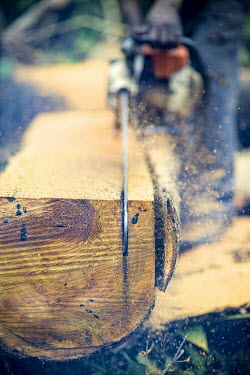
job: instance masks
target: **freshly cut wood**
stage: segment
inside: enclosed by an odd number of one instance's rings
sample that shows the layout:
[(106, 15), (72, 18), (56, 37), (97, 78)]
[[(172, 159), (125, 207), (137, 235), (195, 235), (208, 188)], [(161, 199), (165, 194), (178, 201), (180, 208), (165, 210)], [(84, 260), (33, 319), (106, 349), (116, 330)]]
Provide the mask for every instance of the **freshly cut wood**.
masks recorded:
[[(250, 304), (249, 264), (250, 256), (250, 217), (235, 217), (232, 224), (219, 241), (206, 245), (193, 248), (179, 256), (174, 275), (166, 292), (157, 291), (156, 304), (145, 325), (155, 329), (163, 328), (168, 322), (213, 313), (222, 312), (228, 309), (238, 309), (244, 313)], [(179, 210), (179, 201), (175, 179), (178, 169), (177, 159), (174, 155), (174, 142), (171, 142), (171, 136), (163, 134), (155, 134), (145, 138), (147, 154), (154, 180), (158, 185), (158, 197), (167, 195), (174, 204), (171, 209)], [(248, 165), (249, 154), (244, 152), (236, 157), (236, 202), (240, 202), (240, 197), (244, 198), (243, 202), (249, 201), (246, 179), (249, 170)], [(171, 228), (173, 217), (176, 221), (176, 215), (168, 216), (164, 218), (169, 224), (170, 231), (166, 231), (166, 253), (174, 248), (178, 238), (175, 231), (176, 226)], [(166, 269), (165, 274), (169, 275), (171, 271)], [(165, 261), (165, 267), (169, 267), (169, 263)]]
[[(47, 153), (57, 146), (57, 161), (61, 166), (61, 173), (50, 173), (53, 163), (41, 152), (40, 160), (43, 165), (41, 174), (37, 171), (38, 181), (53, 192), (54, 198), (56, 189), (49, 188), (41, 175), (47, 171), (50, 183), (66, 169), (61, 162), (67, 155), (70, 147), (70, 153), (76, 149), (76, 140), (73, 144), (67, 131), (68, 142), (61, 139), (70, 121), (73, 128), (80, 129), (78, 133), (79, 149), (74, 155), (81, 155), (82, 161), (78, 163), (77, 172), (70, 172), (56, 188), (65, 194), (64, 200), (57, 195), (50, 204), (45, 198), (30, 198), (26, 201), (18, 199), (12, 202), (5, 199), (1, 199), (1, 209), (5, 205), (10, 219), (17, 223), (13, 230), (8, 229), (4, 212), (0, 224), (0, 259), (1, 267), (16, 267), (17, 271), (11, 270), (4, 277), (0, 269), (1, 305), (1, 337), (5, 343), (25, 354), (36, 355), (41, 357), (62, 359), (82, 356), (91, 343), (84, 335), (84, 327), (90, 327), (102, 321), (96, 309), (90, 307), (94, 300), (98, 301), (97, 307), (106, 313), (106, 321), (113, 325), (110, 340), (117, 339), (122, 336), (121, 325), (126, 329), (124, 320), (127, 303), (117, 303), (123, 282), (121, 278), (122, 263), (121, 254), (121, 215), (119, 203), (119, 191), (121, 187), (121, 162), (120, 145), (111, 133), (111, 116), (106, 110), (98, 113), (88, 112), (68, 113), (68, 115), (45, 115), (35, 122), (26, 137), (26, 141), (40, 122), (39, 140), (34, 147), (32, 138), (29, 142), (29, 151), (21, 162), (21, 155), (28, 146), (28, 141), (24, 142), (21, 153), (12, 160), (1, 180), (1, 189), (3, 193), (3, 180), (7, 181), (4, 176), (12, 181), (12, 186), (23, 184), (22, 189), (25, 185), (24, 178), (17, 178), (17, 174), (26, 173), (30, 185), (35, 186), (35, 177), (32, 182), (25, 170), (27, 161), (30, 169), (35, 173), (39, 149), (47, 146)], [(248, 217), (238, 217), (222, 241), (206, 246), (195, 248), (181, 255), (179, 259), (175, 274), (166, 293), (157, 292), (156, 304), (148, 323), (154, 328), (162, 327), (170, 321), (203, 315), (209, 313), (223, 311), (228, 308), (242, 308), (242, 312), (249, 304), (249, 260), (250, 226)], [(107, 79), (108, 63), (101, 61), (90, 60), (72, 66), (18, 67), (15, 77), (21, 81), (33, 83), (43, 91), (55, 93), (64, 97), (66, 102), (71, 108), (89, 110), (98, 110), (106, 108)], [(81, 217), (76, 228), (76, 212), (83, 212), (79, 206), (86, 191), (82, 190), (75, 200), (75, 194), (79, 194), (80, 185), (74, 189), (80, 178), (86, 181), (81, 175), (92, 169), (80, 168), (84, 155), (94, 155), (106, 142), (110, 142), (108, 159), (113, 158), (112, 168), (116, 167), (112, 180), (105, 178), (106, 187), (97, 198), (83, 203), (85, 208), (94, 202), (98, 220), (96, 227), (100, 232), (100, 236), (90, 235), (82, 246), (78, 243), (83, 243)], [(166, 193), (176, 201), (175, 190), (170, 166), (178, 167), (172, 163), (171, 142), (162, 135), (155, 135), (147, 139), (147, 152), (152, 172), (158, 180), (158, 192), (166, 187)], [(139, 213), (138, 223), (130, 226), (137, 233), (138, 225), (144, 223), (148, 237), (142, 235), (139, 240), (143, 242), (148, 238), (147, 243), (142, 249), (138, 246), (132, 250), (140, 259), (136, 265), (140, 267), (140, 280), (137, 292), (141, 290), (141, 295), (154, 299), (152, 290), (153, 284), (151, 270), (147, 273), (141, 261), (154, 263), (149, 255), (148, 261), (144, 258), (152, 244), (152, 212), (139, 211), (135, 208), (130, 217)], [(22, 227), (22, 221), (30, 212), (23, 213), (23, 207), (28, 207), (28, 202), (37, 208), (37, 216), (40, 220), (35, 233), (39, 231), (40, 235), (45, 237), (54, 230), (54, 245), (43, 243), (41, 247), (37, 239), (28, 247), (32, 232)], [(171, 231), (171, 215), (168, 220), (160, 215), (155, 223), (168, 222), (166, 234), (155, 231), (155, 236), (165, 245), (166, 253), (159, 251), (163, 256), (167, 255), (163, 263), (173, 269), (175, 252), (172, 250), (177, 240), (176, 231)], [(65, 204), (70, 217), (74, 217), (73, 226), (68, 225), (68, 229), (49, 226), (50, 215), (46, 226), (42, 229), (42, 211), (53, 213), (52, 206), (57, 205), (53, 210), (62, 212), (54, 216), (67, 221)], [(109, 259), (111, 251), (115, 253), (113, 260), (105, 262), (105, 267), (110, 273), (110, 279), (103, 276), (107, 274), (102, 263), (94, 263), (93, 258), (86, 262), (85, 275), (89, 272), (89, 283), (80, 271), (85, 252), (90, 250), (95, 260), (99, 258), (98, 248), (104, 258)], [(27, 257), (29, 261), (38, 259), (46, 275), (33, 271), (26, 266)], [(50, 131), (57, 126), (56, 137), (65, 146), (59, 156), (59, 146), (55, 140), (51, 143)], [(141, 192), (150, 187), (152, 195), (152, 186), (144, 180), (145, 176), (136, 181), (142, 184)], [(244, 189), (242, 193), (244, 199), (237, 199), (237, 204), (241, 208), (249, 197)], [(13, 275), (21, 270), (16, 266), (19, 253), (23, 276)], [(111, 171), (101, 164), (100, 168), (103, 178)], [(101, 326), (99, 338), (103, 335), (103, 343), (109, 328), (107, 323), (107, 331)], [(93, 189), (91, 184), (97, 181), (93, 177), (88, 193), (95, 194), (97, 184)], [(134, 156), (130, 161), (134, 169), (140, 159)], [(37, 337), (32, 344), (27, 341), (38, 330)], [(72, 187), (72, 197), (67, 192), (66, 183)], [(17, 204), (22, 204), (21, 215), (17, 215)], [(101, 195), (106, 192), (110, 200), (100, 199)], [(245, 158), (244, 178), (249, 169)], [(9, 313), (12, 318), (7, 325), (4, 321)], [(93, 285), (94, 278), (90, 275), (98, 276), (98, 284)], [(149, 202), (152, 210), (152, 196), (144, 198)], [(12, 259), (4, 262), (3, 254), (8, 255)], [(121, 320), (114, 321), (119, 309)], [(99, 317), (94, 319), (92, 313), (86, 313), (85, 309), (91, 311)], [(144, 286), (146, 282), (152, 283), (148, 289)], [(161, 201), (167, 196), (162, 190)], [(21, 339), (22, 333), (27, 331), (28, 335)], [(70, 245), (71, 240), (75, 235), (77, 239)], [(33, 225), (39, 220), (31, 218)], [(106, 219), (103, 219), (102, 212), (106, 212)], [(42, 202), (49, 207), (38, 206)], [(91, 347), (88, 352), (94, 351), (96, 347)], [(73, 268), (75, 258), (78, 266)], [(14, 162), (17, 166), (10, 171)], [(74, 180), (73, 184), (68, 183), (69, 179)], [(79, 306), (84, 304), (83, 299), (88, 307)], [(88, 130), (89, 136), (83, 136)], [(101, 162), (102, 158), (98, 157), (97, 161)], [(106, 294), (110, 287), (110, 295)], [(114, 246), (113, 237), (117, 242)], [(41, 339), (44, 343), (41, 349)], [(150, 291), (151, 297), (146, 295)], [(78, 336), (80, 344), (76, 342)], [(81, 301), (78, 306), (77, 299)], [(148, 224), (143, 221), (148, 219)], [(240, 185), (236, 180), (236, 186)]]
[(234, 202), (235, 207), (243, 214), (249, 213), (250, 201), (250, 183), (249, 185), (250, 177), (250, 171), (249, 167), (250, 163), (250, 153), (249, 149), (247, 149), (237, 153), (235, 159), (235, 186), (236, 192)]
[(146, 324), (155, 329), (162, 328), (171, 321), (175, 321), (192, 317), (199, 317), (207, 314), (223, 312), (238, 309), (240, 313), (244, 314), (249, 309), (250, 305), (249, 265), (250, 257), (250, 220), (249, 216), (235, 217), (231, 226), (220, 241), (207, 245), (203, 245), (192, 249), (182, 254), (178, 261), (174, 276), (166, 292), (157, 292), (156, 305)]
[[(179, 211), (180, 199), (178, 193), (176, 182), (178, 165), (176, 155), (175, 157), (174, 143), (170, 136), (165, 134), (156, 134), (145, 135), (143, 142), (144, 143), (145, 155), (154, 184), (155, 198), (155, 204), (154, 204), (156, 223), (155, 237), (156, 239), (156, 279), (160, 290), (165, 289), (173, 273), (179, 246)], [(165, 228), (162, 230), (158, 227)]]
[(108, 75), (109, 65), (107, 61), (101, 61), (93, 59), (73, 64), (68, 64), (40, 66), (28, 66), (20, 65), (15, 69), (14, 74), (15, 80), (22, 83), (34, 85), (37, 91), (44, 95), (53, 95), (61, 97), (64, 99), (67, 108), (81, 110), (103, 110), (107, 108), (108, 101), (107, 96)]
[[(14, 156), (0, 178), (0, 204), (1, 210), (0, 239), (0, 336), (3, 344), (22, 355), (29, 355), (47, 359), (61, 360), (90, 354), (105, 345), (118, 341), (134, 330), (151, 308), (155, 298), (155, 237), (157, 233), (154, 218), (154, 194), (152, 180), (141, 149), (133, 134), (129, 133), (129, 249), (127, 258), (122, 255), (122, 215), (120, 202), (122, 186), (122, 152), (120, 134), (112, 134), (112, 116), (109, 111), (93, 112), (72, 111), (38, 116), (25, 135), (20, 152)], [(172, 273), (176, 249), (164, 256)], [(164, 219), (158, 224), (160, 232), (164, 232)], [(162, 272), (164, 280), (169, 277)]]

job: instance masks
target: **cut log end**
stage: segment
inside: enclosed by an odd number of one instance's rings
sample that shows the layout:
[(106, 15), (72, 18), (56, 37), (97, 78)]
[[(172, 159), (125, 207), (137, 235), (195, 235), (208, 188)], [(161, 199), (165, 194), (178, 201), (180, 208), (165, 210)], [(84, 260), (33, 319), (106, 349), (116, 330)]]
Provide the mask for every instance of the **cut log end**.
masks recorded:
[[(168, 182), (159, 180), (158, 190), (153, 186), (152, 177), (145, 159), (145, 152), (132, 131), (129, 131), (128, 190), (129, 234), (128, 255), (124, 256), (122, 250), (122, 210), (120, 201), (123, 175), (121, 138), (119, 134), (112, 135), (113, 118), (108, 110), (95, 112), (71, 111), (42, 115), (35, 119), (25, 134), (19, 151), (10, 161), (4, 172), (0, 176), (0, 208), (1, 212), (0, 227), (0, 339), (7, 348), (24, 356), (33, 356), (54, 360), (62, 360), (87, 356), (105, 346), (117, 342), (132, 332), (149, 312), (155, 302), (155, 287), (164, 288), (172, 273), (176, 258), (177, 236), (174, 220), (174, 211), (165, 192), (160, 199), (160, 205), (155, 205), (157, 193), (167, 188)], [(156, 250), (157, 238), (160, 245)], [(155, 179), (160, 176), (156, 170)]]
[[(138, 202), (130, 202), (129, 208), (130, 218), (130, 232), (129, 253), (125, 260), (122, 254), (121, 223), (121, 209), (119, 201), (108, 202), (76, 200), (42, 199), (38, 200), (2, 198), (0, 203), (4, 218), (0, 226), (1, 264), (1, 339), (8, 347), (29, 355), (52, 359), (72, 358), (91, 353), (105, 344), (118, 341), (132, 331), (141, 321), (154, 302), (154, 255), (153, 216), (152, 203)], [(134, 220), (138, 212), (140, 217), (136, 224)]]

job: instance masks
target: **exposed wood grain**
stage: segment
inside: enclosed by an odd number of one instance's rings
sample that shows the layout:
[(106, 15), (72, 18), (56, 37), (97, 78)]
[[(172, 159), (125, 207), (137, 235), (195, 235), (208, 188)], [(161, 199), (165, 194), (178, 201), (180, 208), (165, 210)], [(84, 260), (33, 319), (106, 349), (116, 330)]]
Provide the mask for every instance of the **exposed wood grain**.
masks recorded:
[[(249, 218), (237, 218), (233, 227), (222, 241), (208, 246), (202, 246), (181, 255), (174, 278), (166, 292), (157, 292), (156, 305), (148, 323), (154, 328), (162, 327), (170, 321), (221, 311), (229, 307), (236, 308), (249, 304), (249, 227)], [(89, 61), (73, 66), (47, 67), (20, 67), (15, 74), (20, 81), (35, 83), (43, 90), (53, 92), (63, 96), (72, 108), (83, 109), (101, 109), (106, 108), (107, 62)], [(161, 181), (158, 185), (167, 185), (167, 190), (175, 201), (175, 208), (178, 207), (173, 180), (169, 174), (172, 156), (169, 150), (173, 151), (171, 146), (164, 137), (155, 135), (148, 140), (148, 156), (155, 175)], [(24, 354), (28, 352), (32, 355), (41, 356), (41, 351), (39, 347), (29, 345), (15, 335), (1, 328), (2, 336), (8, 337), (14, 349), (18, 348)], [(42, 351), (43, 356), (57, 359), (82, 355), (85, 349), (69, 349), (59, 352), (60, 350)], [(19, 293), (24, 293), (26, 283), (33, 285), (33, 276), (29, 276), (30, 283), (27, 276), (27, 281), (6, 285), (5, 298), (5, 306), (9, 305), (13, 309), (10, 302), (12, 291), (18, 288)], [(58, 298), (55, 292), (54, 301), (66, 293), (63, 288), (67, 288), (62, 277), (62, 282), (58, 281)], [(170, 246), (168, 255), (169, 261), (165, 263), (172, 267), (174, 262), (171, 263), (171, 249), (176, 240), (176, 236), (169, 243), (165, 242), (166, 249)], [(82, 334), (82, 321), (74, 319), (77, 335)], [(66, 316), (67, 322), (71, 321), (70, 309), (60, 318), (64, 327)], [(77, 272), (68, 270), (69, 277), (76, 283)], [(96, 120), (91, 121), (92, 113), (89, 113), (89, 120), (92, 125), (100, 118), (98, 114), (94, 115)], [(111, 203), (115, 212), (121, 209), (115, 204), (119, 201)], [(54, 269), (46, 289), (50, 291)], [(107, 139), (103, 135), (102, 140), (109, 139), (111, 129), (107, 127)], [(20, 238), (20, 224), (16, 231), (16, 238)], [(67, 345), (66, 338), (68, 334), (65, 327), (65, 339), (61, 345)], [(94, 298), (85, 291), (84, 298)], [(16, 201), (10, 210), (16, 210)], [(113, 278), (108, 287), (113, 287)], [(134, 253), (136, 257), (141, 246)], [(16, 257), (16, 253), (12, 251), (11, 256)], [(34, 327), (32, 318), (28, 321)], [(27, 298), (31, 298), (27, 288)], [(104, 45), (99, 51), (103, 54)], [(120, 216), (117, 212), (117, 220), (120, 221)], [(61, 308), (57, 308), (56, 313), (58, 314)], [(63, 276), (65, 272), (57, 272)], [(168, 162), (162, 157), (163, 155), (167, 158)], [(121, 261), (116, 263), (121, 267)], [(71, 291), (67, 295), (69, 300)], [(117, 168), (115, 173), (120, 174)], [(131, 228), (136, 229), (136, 224)], [(116, 284), (121, 285), (121, 280)], [(39, 296), (39, 291), (34, 294)], [(65, 123), (61, 121), (60, 126)], [(53, 325), (57, 323), (53, 320)], [(20, 326), (17, 321), (16, 326)], [(89, 304), (94, 302), (88, 301)]]
[[(140, 220), (131, 230), (128, 260), (125, 268), (121, 250), (121, 213), (119, 201), (47, 199), (30, 199), (18, 198), (14, 201), (1, 200), (1, 209), (4, 219), (0, 228), (1, 270), (1, 336), (4, 343), (12, 348), (29, 355), (37, 355), (44, 358), (59, 359), (91, 353), (102, 345), (116, 341), (127, 335), (141, 320), (154, 301), (154, 257), (152, 225), (152, 204), (148, 202), (131, 202), (129, 207), (130, 219), (140, 211)], [(16, 216), (17, 206), (22, 214)]]
[[(128, 257), (122, 256), (121, 205), (120, 200), (122, 185), (121, 139), (119, 134), (112, 134), (112, 116), (109, 111), (94, 113), (72, 111), (38, 116), (25, 135), (20, 152), (13, 157), (0, 179), (1, 192), (0, 205), (1, 213), (0, 234), (0, 333), (2, 342), (9, 348), (21, 354), (59, 360), (87, 355), (108, 344), (118, 341), (133, 331), (152, 307), (155, 297), (155, 264), (160, 255), (155, 254), (155, 238), (157, 234), (154, 216), (154, 194), (152, 181), (143, 151), (132, 132), (129, 133), (129, 248)], [(168, 264), (161, 273), (165, 282), (171, 273), (175, 262), (176, 249), (172, 249), (164, 258)], [(171, 217), (166, 204), (158, 216)], [(165, 218), (157, 224), (161, 233), (165, 233)]]
[(153, 191), (150, 177), (142, 155), (131, 134), (129, 201), (130, 234), (129, 239), (129, 255), (125, 260), (122, 254), (121, 216), (120, 196), (122, 187), (121, 147), (118, 135), (112, 135), (112, 115), (107, 111), (97, 115), (73, 112), (40, 116), (31, 126), (24, 139), (21, 151), (13, 158), (0, 178), (1, 194), (0, 204), (1, 208), (0, 239), (1, 336), (4, 343), (9, 347), (29, 355), (37, 355), (44, 358), (61, 359), (89, 354), (105, 344), (119, 340), (134, 329), (151, 307), (154, 301), (155, 267), (154, 238)]
[(14, 76), (17, 81), (33, 84), (40, 91), (44, 94), (53, 94), (64, 97), (66, 102), (70, 108), (75, 109), (87, 110), (100, 109), (106, 109), (107, 105), (107, 91), (108, 73), (109, 65), (107, 61), (87, 60), (82, 62), (74, 64), (69, 64), (41, 66), (19, 66), (15, 71)]
[(209, 245), (205, 245), (194, 248), (180, 255), (174, 276), (166, 292), (157, 292), (156, 305), (149, 319), (146, 323), (155, 329), (162, 328), (171, 321), (200, 316), (206, 314), (222, 312), (228, 309), (242, 309), (243, 313), (246, 308), (250, 308), (250, 294), (249, 273), (250, 251), (250, 217), (236, 217), (231, 227), (220, 241)]
[(156, 265), (156, 276), (159, 286), (166, 287), (173, 273), (179, 246), (179, 206), (180, 200), (176, 184), (177, 171), (178, 165), (176, 155), (175, 157), (174, 143), (169, 135), (155, 133), (145, 137), (143, 142), (146, 155), (146, 159), (154, 182), (155, 197), (154, 206), (157, 225), (161, 226), (165, 230), (161, 231), (156, 225), (155, 235), (156, 243), (156, 261), (159, 265)]
[[(112, 134), (112, 115), (108, 110), (96, 113), (72, 111), (52, 114), (41, 115), (32, 124), (23, 141), (23, 147), (17, 156), (13, 158), (5, 171), (0, 177), (1, 195), (6, 196), (41, 198), (53, 197), (58, 198), (105, 199), (109, 200), (120, 199), (122, 183), (122, 155), (120, 134)], [(129, 199), (134, 200), (141, 199), (149, 201), (153, 199), (153, 190), (150, 176), (143, 158), (143, 154), (131, 133), (130, 138), (130, 153), (129, 166), (130, 170), (129, 189)]]
[(234, 205), (240, 212), (245, 213), (250, 212), (250, 183), (249, 185), (250, 177), (250, 167), (249, 169), (250, 161), (250, 153), (249, 149), (247, 149), (237, 153), (235, 159), (235, 185), (236, 193), (234, 199)]
[(112, 114), (106, 110), (107, 100), (108, 62), (92, 60), (68, 66), (21, 67), (16, 70), (15, 79), (34, 84), (38, 90), (63, 97), (70, 111), (39, 116), (31, 125), (23, 140), (19, 153), (13, 157), (0, 179), (0, 208), (1, 212), (0, 231), (0, 309), (0, 333), (3, 344), (21, 354), (59, 360), (87, 355), (107, 344), (117, 341), (132, 331), (149, 311), (155, 299), (155, 272), (159, 288), (164, 288), (173, 270), (176, 258), (176, 247), (177, 235), (173, 221), (173, 208), (165, 193), (156, 198), (162, 187), (161, 182), (153, 184), (150, 162), (145, 163), (145, 152), (131, 131), (129, 135), (129, 258), (122, 257), (121, 210), (120, 200), (122, 185), (122, 152), (120, 135), (112, 133), (113, 125)]

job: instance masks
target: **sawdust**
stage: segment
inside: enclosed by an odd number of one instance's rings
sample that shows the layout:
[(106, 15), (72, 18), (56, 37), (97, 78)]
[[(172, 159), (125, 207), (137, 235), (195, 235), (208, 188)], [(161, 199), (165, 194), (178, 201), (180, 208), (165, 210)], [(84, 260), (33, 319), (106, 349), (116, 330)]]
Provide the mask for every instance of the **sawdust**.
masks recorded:
[[(223, 310), (229, 307), (237, 307), (249, 305), (250, 294), (249, 273), (250, 229), (250, 217), (236, 217), (232, 226), (222, 240), (208, 246), (201, 246), (181, 255), (174, 277), (169, 286), (166, 293), (158, 292), (156, 306), (147, 323), (156, 327), (169, 321)], [(40, 91), (54, 93), (63, 97), (72, 109), (91, 110), (97, 111), (107, 107), (107, 78), (108, 64), (104, 61), (91, 60), (73, 65), (66, 65), (42, 67), (17, 67), (15, 74), (17, 80), (35, 84)]]
[(108, 65), (107, 61), (92, 60), (88, 60), (80, 63), (67, 65), (29, 66), (18, 66), (14, 72), (14, 76), (17, 81), (34, 84), (40, 93), (48, 95), (49, 94), (54, 94), (65, 99), (70, 109), (93, 110), (99, 110), (107, 108), (107, 89)]
[(249, 281), (250, 249), (250, 217), (236, 217), (233, 222), (232, 226), (221, 240), (208, 246), (204, 245), (193, 249), (181, 255), (173, 278), (166, 292), (158, 294), (156, 305), (147, 323), (157, 328), (170, 321), (192, 317), (214, 312), (218, 312), (223, 311), (228, 308), (236, 308), (242, 306), (250, 306), (250, 285)]

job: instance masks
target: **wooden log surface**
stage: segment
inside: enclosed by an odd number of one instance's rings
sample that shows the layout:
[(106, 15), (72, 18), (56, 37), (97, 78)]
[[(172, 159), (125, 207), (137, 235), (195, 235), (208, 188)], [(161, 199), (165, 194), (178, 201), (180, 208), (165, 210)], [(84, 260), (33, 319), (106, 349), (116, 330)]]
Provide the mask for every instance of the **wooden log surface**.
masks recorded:
[(151, 180), (141, 152), (130, 135), (129, 216), (129, 255), (125, 261), (122, 255), (121, 206), (120, 202), (122, 186), (121, 144), (119, 135), (112, 135), (112, 115), (104, 111), (98, 115), (79, 112), (67, 112), (40, 116), (33, 123), (24, 138), (21, 150), (11, 161), (0, 178), (1, 194), (0, 204), (1, 208), (0, 239), (1, 339), (9, 347), (29, 355), (53, 359), (63, 359), (93, 352), (105, 344), (119, 340), (131, 332), (147, 313), (154, 301), (155, 275), (153, 191)]
[[(38, 117), (34, 121), (25, 135), (22, 147), (17, 156), (12, 159), (4, 173), (0, 176), (1, 195), (30, 198), (66, 198), (120, 200), (123, 179), (121, 135), (112, 133), (112, 115), (110, 111), (104, 110), (97, 113), (76, 111), (68, 111), (52, 114), (45, 114)], [(128, 187), (129, 199), (153, 201), (153, 190), (150, 176), (142, 152), (131, 132), (130, 136), (129, 183)]]
[(14, 76), (17, 81), (34, 84), (41, 94), (52, 94), (62, 96), (65, 100), (70, 109), (93, 110), (102, 110), (107, 108), (107, 93), (108, 71), (109, 67), (107, 61), (100, 61), (96, 59), (94, 60), (87, 60), (81, 63), (74, 64), (50, 65), (45, 67), (41, 66), (18, 66), (14, 73)]
[[(151, 308), (155, 298), (155, 235), (153, 183), (144, 157), (144, 152), (131, 131), (129, 135), (129, 182), (128, 187), (129, 209), (129, 254), (125, 259), (122, 254), (121, 195), (123, 178), (121, 136), (112, 132), (113, 123), (111, 112), (103, 110), (98, 112), (71, 111), (38, 116), (25, 134), (20, 151), (13, 157), (0, 177), (1, 195), (0, 202), (1, 210), (0, 239), (1, 339), (6, 346), (23, 354), (52, 359), (66, 359), (90, 354), (104, 345), (117, 341), (129, 334), (142, 320)], [(165, 285), (173, 271), (176, 255), (175, 232), (171, 239), (173, 246), (160, 256), (166, 266), (159, 274)], [(167, 223), (163, 218), (161, 232), (171, 232), (174, 225), (171, 219), (173, 212), (159, 214), (167, 217)], [(164, 240), (167, 244), (170, 238), (164, 236)]]
[[(173, 277), (166, 291), (157, 291), (156, 304), (144, 326), (153, 329), (164, 329), (165, 325), (172, 321), (186, 319), (192, 317), (197, 317), (208, 314), (222, 312), (229, 309), (237, 309), (243, 313), (250, 308), (250, 293), (249, 272), (250, 250), (250, 216), (235, 217), (232, 224), (222, 238), (214, 243), (193, 248), (186, 252), (179, 255)], [(154, 173), (161, 188), (165, 188), (169, 195), (173, 197), (177, 211), (178, 211), (178, 196), (176, 196), (175, 179), (174, 180), (175, 170), (178, 166), (175, 158), (173, 161), (173, 144), (170, 137), (163, 134), (156, 134), (146, 140), (147, 152)], [(242, 208), (246, 207), (250, 200), (249, 185), (249, 152), (236, 153), (236, 188), (235, 205), (242, 213)], [(169, 239), (168, 246), (174, 243)], [(180, 238), (182, 233), (180, 230)]]
[[(152, 215), (150, 203), (134, 202), (130, 203), (130, 213), (140, 212), (142, 220), (135, 229), (131, 229), (128, 260), (125, 265), (121, 250), (122, 246), (120, 225), (121, 215), (119, 202), (109, 202), (48, 199), (35, 200), (18, 198), (13, 202), (0, 202), (4, 212), (5, 222), (1, 226), (1, 339), (8, 347), (24, 354), (52, 359), (65, 359), (89, 354), (104, 345), (121, 339), (134, 329), (150, 308), (154, 301), (154, 257)], [(27, 213), (18, 218), (15, 215), (17, 205), (27, 209)]]
[[(227, 236), (221, 241), (208, 247), (204, 246), (194, 249), (180, 256), (174, 278), (166, 292), (157, 292), (156, 305), (147, 323), (153, 328), (158, 328), (170, 321), (221, 311), (227, 308), (244, 308), (249, 305), (249, 278), (248, 274), (249, 246), (250, 241), (249, 234), (249, 218), (240, 217), (235, 219), (234, 225), (229, 231)], [(102, 115), (108, 112), (104, 111), (106, 104), (107, 63), (98, 61), (87, 61), (75, 66), (39, 67), (19, 67), (16, 73), (16, 78), (21, 81), (34, 83), (42, 92), (56, 93), (64, 97), (70, 108), (80, 110), (101, 110)], [(161, 173), (162, 158), (157, 157), (159, 150), (165, 146), (161, 143), (153, 142), (151, 147), (158, 152), (150, 154), (154, 163), (154, 168), (160, 179), (165, 184), (167, 176)], [(13, 342), (13, 349), (16, 345), (21, 351), (25, 341), (15, 337), (16, 343)], [(77, 356), (78, 351), (73, 349), (71, 353), (68, 349), (61, 354), (67, 356)], [(18, 202), (8, 202), (10, 211), (16, 212)], [(31, 355), (38, 355), (40, 348), (33, 345)], [(20, 237), (22, 227), (19, 225), (15, 232), (16, 238)], [(47, 357), (55, 358), (52, 350), (48, 355), (48, 350), (44, 350), (42, 354), (47, 353)], [(76, 323), (78, 318), (74, 319), (79, 335), (80, 320)], [(64, 294), (65, 283), (62, 279), (62, 284), (58, 284), (58, 289), (60, 285)], [(5, 331), (5, 336), (9, 335), (14, 341), (14, 337), (9, 331)], [(46, 287), (36, 290), (49, 290), (49, 282)], [(24, 292), (23, 282), (18, 290)], [(15, 220), (25, 216), (14, 216)], [(120, 213), (117, 213), (117, 220), (120, 220)], [(93, 113), (88, 112), (88, 116), (92, 117)], [(66, 312), (65, 315), (69, 322), (69, 316)], [(85, 85), (80, 84), (82, 78)], [(87, 299), (93, 297), (86, 294)], [(51, 304), (46, 305), (51, 309)], [(5, 307), (9, 303), (5, 301)], [(114, 212), (118, 209), (116, 205)], [(95, 114), (97, 119), (99, 114)], [(88, 304), (93, 303), (88, 300)]]
[(232, 309), (244, 314), (250, 307), (250, 292), (249, 273), (250, 251), (250, 216), (241, 216), (235, 217), (231, 226), (220, 241), (207, 245), (203, 245), (192, 249), (180, 255), (177, 264), (173, 278), (166, 292), (157, 292), (156, 306), (145, 325), (155, 329), (162, 329), (165, 325), (172, 321), (205, 315), (213, 313), (217, 313)]

